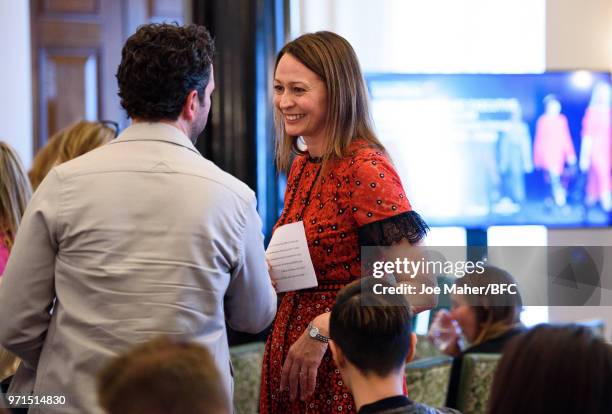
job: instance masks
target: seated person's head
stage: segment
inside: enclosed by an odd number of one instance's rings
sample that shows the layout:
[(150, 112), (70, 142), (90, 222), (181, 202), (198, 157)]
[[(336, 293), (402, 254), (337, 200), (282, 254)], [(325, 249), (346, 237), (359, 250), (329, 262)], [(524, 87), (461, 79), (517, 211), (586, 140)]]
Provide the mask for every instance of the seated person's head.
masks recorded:
[(32, 187), (35, 190), (40, 184), (54, 165), (57, 159), (58, 150), (62, 141), (65, 132), (68, 128), (64, 128), (51, 136), (44, 147), (37, 152), (32, 162), (32, 166), (28, 174)]
[[(372, 287), (377, 283), (390, 286), (386, 281), (374, 279), (362, 279), (349, 284), (338, 293), (330, 318), (330, 347), (335, 361), (347, 386), (351, 389), (351, 381), (357, 375), (368, 377), (374, 376), (381, 378), (392, 376), (403, 376), (403, 371), (406, 361), (412, 358), (416, 342), (416, 335), (412, 331), (410, 306), (403, 295), (374, 295)], [(362, 300), (367, 302), (367, 306), (362, 305)]]
[(31, 169), (28, 174), (33, 188), (36, 189), (44, 179), (50, 170), (55, 166), (84, 154), (96, 148), (105, 144), (114, 138), (116, 131), (107, 124), (100, 122), (79, 121), (59, 131), (49, 138), (47, 143), (36, 155), (33, 161)]
[(98, 375), (98, 395), (101, 406), (109, 414), (226, 414), (230, 413), (229, 402), (219, 373), (209, 352), (199, 344), (183, 342), (173, 342), (165, 338), (159, 338), (138, 346), (109, 362)]
[[(451, 317), (458, 323), (465, 337), (471, 345), (476, 345), (501, 335), (519, 324), (522, 301), (520, 296), (516, 290), (516, 294), (506, 293), (501, 295), (497, 294), (464, 294), (456, 293), (451, 296), (452, 307), (450, 313)], [(493, 266), (486, 266), (483, 273), (469, 273), (455, 282), (457, 293), (462, 288), (481, 288), (486, 289), (487, 285), (496, 286), (517, 284), (515, 280), (508, 272)]]
[(575, 325), (554, 326), (550, 325), (540, 325), (510, 340), (496, 369), (490, 396), (488, 412), (493, 414), (520, 413), (540, 414), (549, 413), (612, 413), (612, 346), (596, 336), (589, 328)]
[(99, 122), (80, 121), (70, 126), (65, 132), (64, 137), (60, 143), (55, 164), (58, 165), (82, 155), (107, 143), (112, 140), (115, 136), (116, 131), (112, 127), (105, 123)]

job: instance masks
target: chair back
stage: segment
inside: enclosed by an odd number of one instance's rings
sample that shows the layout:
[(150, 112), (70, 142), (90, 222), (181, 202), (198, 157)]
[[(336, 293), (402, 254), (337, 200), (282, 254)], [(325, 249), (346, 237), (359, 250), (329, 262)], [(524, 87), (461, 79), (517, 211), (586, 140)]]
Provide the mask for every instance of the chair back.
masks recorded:
[(259, 412), (259, 402), (261, 378), (261, 372), (265, 343), (261, 342), (252, 343), (230, 347), (230, 357), (233, 369), (234, 387), (234, 393), (233, 397), (234, 407), (235, 414), (251, 414)]
[(417, 339), (414, 360), (418, 360), (426, 358), (439, 357), (444, 356), (433, 343), (426, 335), (417, 335)]
[(457, 409), (464, 414), (482, 414), (486, 413), (490, 391), (495, 371), (500, 358), (502, 354), (489, 354), (469, 353), (463, 356), (457, 398)]
[(422, 358), (406, 365), (406, 381), (408, 392), (410, 399), (416, 402), (425, 404), (436, 407), (440, 407), (445, 405), (452, 363), (452, 358), (447, 356)]

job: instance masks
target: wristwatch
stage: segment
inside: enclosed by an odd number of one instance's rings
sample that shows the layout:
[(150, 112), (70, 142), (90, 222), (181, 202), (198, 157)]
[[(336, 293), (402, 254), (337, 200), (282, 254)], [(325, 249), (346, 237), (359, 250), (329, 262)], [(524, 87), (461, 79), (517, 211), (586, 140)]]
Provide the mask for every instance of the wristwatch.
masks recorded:
[(317, 327), (314, 326), (311, 321), (311, 323), (309, 323), (307, 328), (310, 338), (324, 343), (328, 343), (329, 341), (329, 337), (322, 335)]

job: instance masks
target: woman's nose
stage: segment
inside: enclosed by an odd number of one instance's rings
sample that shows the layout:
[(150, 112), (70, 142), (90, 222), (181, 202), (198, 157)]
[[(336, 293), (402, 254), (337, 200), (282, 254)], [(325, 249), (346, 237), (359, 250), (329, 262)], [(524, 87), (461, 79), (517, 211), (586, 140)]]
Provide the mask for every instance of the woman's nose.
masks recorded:
[(284, 93), (280, 96), (279, 107), (282, 109), (288, 108), (292, 106), (294, 104), (293, 99), (286, 93)]

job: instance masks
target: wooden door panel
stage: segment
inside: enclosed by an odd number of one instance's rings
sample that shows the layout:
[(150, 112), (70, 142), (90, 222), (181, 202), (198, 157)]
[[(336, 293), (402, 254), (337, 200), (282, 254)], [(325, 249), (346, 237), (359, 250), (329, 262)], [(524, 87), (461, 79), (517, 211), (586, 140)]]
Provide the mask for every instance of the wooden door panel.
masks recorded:
[(45, 124), (47, 131), (57, 131), (65, 126), (82, 119), (94, 119), (98, 117), (97, 92), (98, 79), (97, 60), (97, 51), (90, 51), (79, 54), (69, 53), (62, 53), (62, 51), (50, 51), (41, 55), (41, 68), (43, 69), (41, 82), (44, 86), (44, 94), (41, 111), (46, 120)]
[[(120, 53), (122, 34), (116, 35), (116, 31), (121, 32), (121, 16), (120, 12), (122, 0), (31, 0), (32, 20), (33, 74), (33, 84), (34, 102), (38, 103), (35, 109), (35, 149), (42, 147), (51, 135), (73, 122), (83, 119), (94, 120), (106, 117), (118, 119), (120, 113), (118, 100), (116, 96), (116, 84), (111, 75), (103, 73), (103, 70), (112, 71), (111, 65), (103, 66), (100, 56), (113, 56)], [(100, 95), (105, 95), (107, 101), (105, 108), (112, 108), (115, 112), (109, 116), (102, 108)]]
[(99, 0), (45, 0), (42, 4), (44, 12), (57, 13), (97, 13)]
[(108, 119), (116, 121), (124, 128), (128, 120), (120, 107), (115, 73), (120, 62), (123, 43), (138, 25), (153, 21), (174, 20), (182, 22), (183, 2), (178, 0), (30, 0), (32, 31), (32, 62), (34, 107), (34, 151), (41, 148), (53, 133), (79, 119)]
[(72, 47), (76, 48), (87, 47), (97, 47), (101, 46), (102, 32), (102, 26), (98, 23), (71, 22), (53, 21), (42, 21), (39, 26), (40, 34), (40, 47)]

